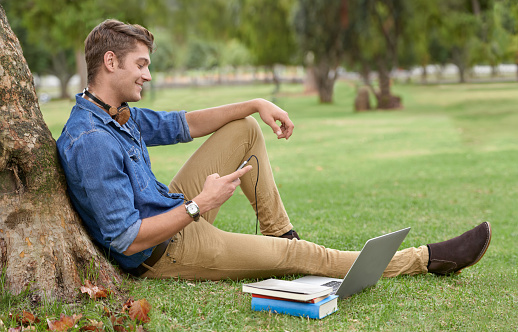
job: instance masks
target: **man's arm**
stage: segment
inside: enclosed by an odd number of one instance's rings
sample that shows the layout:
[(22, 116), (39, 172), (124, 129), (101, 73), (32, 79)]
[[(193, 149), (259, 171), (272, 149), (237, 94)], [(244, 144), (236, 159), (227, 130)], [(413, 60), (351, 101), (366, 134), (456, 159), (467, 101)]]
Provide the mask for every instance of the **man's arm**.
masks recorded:
[[(194, 220), (187, 214), (184, 206), (179, 206), (165, 213), (155, 216), (143, 219), (137, 236), (133, 242), (123, 254), (127, 255), (131, 255), (159, 244), (171, 237), (177, 233)], [(240, 183), (240, 177), (252, 169), (252, 166), (247, 166), (228, 175), (221, 177), (217, 174), (213, 174), (208, 176), (204, 184), (202, 192), (193, 199), (199, 207), (201, 214), (219, 207), (232, 196), (236, 188)]]
[[(266, 124), (270, 126), (279, 139), (283, 138), (288, 139), (293, 132), (294, 126), (287, 113), (276, 105), (264, 99), (253, 99), (253, 100), (189, 112), (186, 115), (186, 119), (189, 126), (191, 137), (195, 138), (204, 136), (212, 133), (226, 124), (234, 120), (241, 119), (254, 113), (258, 112), (261, 118)], [(280, 126), (276, 123), (280, 121)]]

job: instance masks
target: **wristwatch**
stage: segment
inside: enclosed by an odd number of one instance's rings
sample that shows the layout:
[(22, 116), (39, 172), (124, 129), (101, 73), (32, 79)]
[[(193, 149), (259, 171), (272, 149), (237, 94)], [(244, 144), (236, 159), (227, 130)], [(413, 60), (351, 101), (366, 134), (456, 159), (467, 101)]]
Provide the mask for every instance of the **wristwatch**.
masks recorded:
[(198, 205), (194, 202), (195, 201), (190, 200), (185, 203), (186, 212), (195, 220), (193, 221), (197, 222), (199, 220), (200, 212)]

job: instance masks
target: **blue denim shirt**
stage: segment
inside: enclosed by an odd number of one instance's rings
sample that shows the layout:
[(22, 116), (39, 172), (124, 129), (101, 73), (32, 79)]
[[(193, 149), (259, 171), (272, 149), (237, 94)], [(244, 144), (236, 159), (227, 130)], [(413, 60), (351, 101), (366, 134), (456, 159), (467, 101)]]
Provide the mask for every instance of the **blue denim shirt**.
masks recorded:
[(185, 117), (185, 111), (175, 112), (157, 112), (147, 109), (131, 107), (131, 118), (122, 127), (103, 110), (78, 94), (69, 118), (57, 142), (59, 157), (66, 176), (69, 195), (73, 204), (94, 240), (106, 249), (107, 253), (117, 261), (123, 269), (135, 268), (149, 257), (153, 247), (130, 256), (122, 254), (136, 238), (142, 219), (164, 213), (182, 204), (184, 200), (183, 195), (169, 193), (167, 186), (157, 181), (151, 170), (150, 158), (146, 146), (166, 145), (192, 141)]

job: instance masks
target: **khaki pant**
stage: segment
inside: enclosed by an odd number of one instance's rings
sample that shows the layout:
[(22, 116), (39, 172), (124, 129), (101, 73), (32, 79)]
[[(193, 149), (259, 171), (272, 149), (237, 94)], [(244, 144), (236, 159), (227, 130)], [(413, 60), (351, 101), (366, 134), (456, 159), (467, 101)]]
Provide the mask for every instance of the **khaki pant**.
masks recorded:
[[(202, 216), (198, 222), (193, 222), (174, 236), (162, 258), (141, 277), (209, 280), (255, 278), (263, 278), (295, 274), (307, 274), (343, 278), (359, 253), (358, 251), (341, 251), (327, 248), (307, 241), (225, 232), (213, 226), (218, 210), (212, 210)], [(222, 176), (233, 172), (241, 163), (252, 155), (258, 156), (259, 164), (259, 182), (257, 188), (258, 209), (261, 233), (267, 235), (280, 236), (293, 228), (283, 205), (274, 180), (260, 127), (254, 118), (249, 117), (228, 124), (217, 131), (194, 153), (174, 178), (169, 186), (171, 192), (181, 192), (188, 198), (193, 198), (202, 190), (206, 177), (214, 172)], [(397, 252), (389, 264), (383, 275), (389, 277), (405, 274), (419, 274), (427, 272), (428, 250), (425, 245), (418, 248), (410, 248)], [(241, 189), (255, 209), (254, 189), (258, 168), (254, 162), (253, 169), (241, 178)]]

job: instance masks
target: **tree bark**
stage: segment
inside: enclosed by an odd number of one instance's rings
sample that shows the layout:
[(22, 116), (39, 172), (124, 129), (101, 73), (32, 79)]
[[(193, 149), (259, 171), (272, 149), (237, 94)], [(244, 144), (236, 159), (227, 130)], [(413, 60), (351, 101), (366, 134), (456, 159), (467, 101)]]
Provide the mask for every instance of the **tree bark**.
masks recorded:
[(76, 50), (75, 53), (76, 67), (77, 75), (78, 73), (80, 79), (79, 88), (82, 91), (87, 85), (87, 68), (84, 51), (82, 50)]
[(66, 181), (60, 165), (54, 140), (44, 121), (38, 104), (32, 76), (25, 60), (18, 40), (10, 28), (3, 8), (0, 5), (0, 266), (6, 288), (15, 295), (29, 288), (34, 299), (59, 299), (67, 301), (73, 300), (78, 293), (78, 288), (87, 277), (117, 292), (117, 286), (121, 279), (119, 272), (109, 263), (93, 244), (83, 227), (80, 219), (73, 209), (66, 193)]
[(313, 65), (310, 65), (306, 67), (306, 74), (304, 80), (304, 92), (308, 94), (314, 93), (318, 91), (317, 86), (315, 75), (315, 71)]
[(319, 99), (321, 103), (332, 103), (333, 101), (334, 84), (337, 76), (336, 72), (336, 68), (331, 68), (330, 61), (325, 58), (319, 60), (314, 69), (315, 80), (317, 84)]
[(67, 56), (64, 51), (60, 51), (52, 55), (52, 72), (58, 79), (60, 83), (60, 99), (70, 99), (70, 96), (68, 92), (68, 84), (74, 73), (68, 71), (67, 64)]
[(384, 58), (379, 58), (377, 62), (378, 68), (379, 91), (376, 95), (378, 105), (377, 106), (378, 109), (397, 109), (402, 107), (401, 102), (401, 98), (397, 96), (393, 96), (391, 93), (391, 88), (390, 75), (386, 61), (388, 61)]

